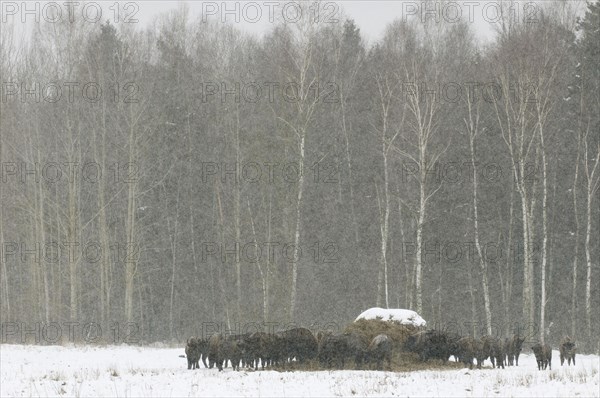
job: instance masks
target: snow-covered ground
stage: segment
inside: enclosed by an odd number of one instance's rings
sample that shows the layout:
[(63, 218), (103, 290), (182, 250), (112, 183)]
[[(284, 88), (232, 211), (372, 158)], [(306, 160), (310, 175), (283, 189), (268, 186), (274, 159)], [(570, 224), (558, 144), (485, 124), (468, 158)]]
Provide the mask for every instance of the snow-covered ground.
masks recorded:
[(426, 326), (426, 322), (419, 314), (414, 311), (405, 309), (385, 309), (377, 307), (373, 307), (363, 312), (357, 317), (355, 321), (362, 319), (370, 320), (379, 318), (385, 321), (395, 321), (405, 325)]
[(326, 371), (308, 372), (246, 371), (234, 372), (229, 368), (220, 373), (214, 369), (187, 370), (182, 348), (157, 348), (122, 346), (97, 347), (27, 346), (2, 344), (0, 348), (0, 397), (35, 396), (98, 396), (125, 397), (228, 396), (295, 397), (353, 396), (496, 397), (525, 396), (530, 397), (596, 397), (600, 396), (599, 375), (600, 357), (593, 355), (578, 355), (576, 367), (561, 367), (557, 350), (553, 354), (553, 370), (538, 371), (533, 354), (522, 354), (519, 367), (508, 367), (504, 369), (461, 370), (405, 372), (401, 373), (369, 371)]

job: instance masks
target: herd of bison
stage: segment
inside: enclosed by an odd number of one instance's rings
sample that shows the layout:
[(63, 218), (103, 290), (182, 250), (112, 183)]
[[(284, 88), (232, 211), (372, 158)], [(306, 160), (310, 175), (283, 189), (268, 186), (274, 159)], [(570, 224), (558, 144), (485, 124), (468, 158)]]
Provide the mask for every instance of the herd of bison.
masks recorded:
[[(189, 369), (198, 369), (200, 359), (207, 368), (217, 367), (221, 371), (229, 362), (234, 370), (239, 370), (240, 366), (254, 369), (278, 366), (284, 367), (293, 360), (296, 364), (305, 364), (316, 359), (322, 368), (330, 368), (343, 369), (347, 361), (353, 361), (356, 369), (371, 369), (374, 365), (377, 370), (383, 370), (384, 361), (390, 370), (393, 350), (418, 356), (420, 362), (435, 359), (447, 362), (451, 356), (472, 368), (475, 360), (477, 368), (481, 368), (484, 360), (489, 359), (494, 368), (507, 366), (518, 365), (519, 357), (525, 339), (515, 335), (511, 338), (502, 339), (486, 336), (476, 339), (436, 330), (413, 331), (399, 344), (386, 334), (379, 334), (369, 341), (360, 333), (353, 331), (337, 335), (330, 332), (318, 332), (316, 335), (306, 328), (295, 328), (286, 331), (274, 333), (257, 332), (240, 335), (215, 334), (207, 338), (189, 337), (185, 349)], [(531, 347), (535, 355), (539, 369), (551, 368), (552, 351), (549, 345), (539, 343)], [(561, 363), (575, 364), (575, 343), (568, 337), (564, 337), (559, 347)]]

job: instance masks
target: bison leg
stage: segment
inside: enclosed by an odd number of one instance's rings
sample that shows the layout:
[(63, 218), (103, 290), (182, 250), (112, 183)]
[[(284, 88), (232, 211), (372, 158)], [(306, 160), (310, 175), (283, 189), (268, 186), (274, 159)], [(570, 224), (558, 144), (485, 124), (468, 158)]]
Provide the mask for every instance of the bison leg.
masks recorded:
[(357, 370), (361, 368), (362, 366), (362, 357), (359, 355), (358, 354), (355, 358), (355, 365)]

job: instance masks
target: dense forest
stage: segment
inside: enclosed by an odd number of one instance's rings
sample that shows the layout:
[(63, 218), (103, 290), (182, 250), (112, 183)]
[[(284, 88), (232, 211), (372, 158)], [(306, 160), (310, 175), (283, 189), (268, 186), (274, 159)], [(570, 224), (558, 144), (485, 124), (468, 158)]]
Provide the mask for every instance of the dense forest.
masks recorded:
[[(45, 325), (97, 325), (107, 337), (117, 330), (131, 342), (182, 341), (211, 323), (230, 330), (245, 324), (341, 328), (370, 306), (414, 309), (432, 326), (457, 328), (466, 335), (526, 333), (531, 340), (544, 339), (555, 345), (566, 334), (577, 340), (582, 350), (597, 350), (600, 300), (600, 198), (600, 2), (537, 2), (534, 19), (509, 12), (520, 4), (504, 1), (492, 42), (481, 42), (472, 23), (404, 17), (387, 26), (383, 37), (368, 45), (355, 23), (341, 14), (326, 22), (307, 17), (293, 23), (280, 21), (261, 37), (191, 13), (185, 5), (159, 16), (148, 26), (107, 21), (93, 24), (79, 18), (37, 22), (21, 40), (14, 23), (3, 23), (0, 37), (1, 115), (0, 237), (2, 253), (0, 276), (2, 337), (17, 328), (45, 330)], [(322, 7), (326, 4), (299, 3), (304, 7)]]

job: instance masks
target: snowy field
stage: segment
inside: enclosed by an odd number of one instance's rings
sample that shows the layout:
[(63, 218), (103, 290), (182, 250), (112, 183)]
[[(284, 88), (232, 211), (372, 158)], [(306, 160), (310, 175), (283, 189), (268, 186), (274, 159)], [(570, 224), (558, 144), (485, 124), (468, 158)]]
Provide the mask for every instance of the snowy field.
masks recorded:
[(0, 397), (68, 396), (155, 397), (215, 396), (292, 397), (356, 396), (491, 397), (529, 396), (534, 397), (596, 397), (600, 396), (599, 375), (600, 357), (593, 355), (578, 355), (576, 367), (561, 367), (558, 352), (554, 350), (552, 371), (538, 371), (532, 353), (521, 355), (520, 366), (501, 369), (425, 371), (400, 373), (367, 371), (328, 371), (308, 372), (246, 371), (234, 372), (229, 368), (220, 373), (214, 369), (186, 370), (186, 359), (178, 357), (185, 352), (182, 348), (155, 348), (120, 346), (98, 347), (27, 346), (2, 344), (0, 348)]

